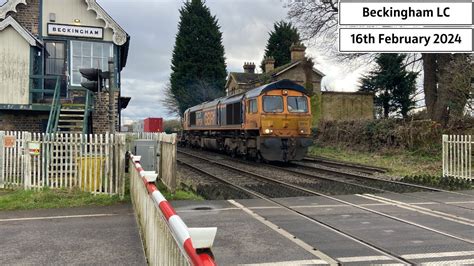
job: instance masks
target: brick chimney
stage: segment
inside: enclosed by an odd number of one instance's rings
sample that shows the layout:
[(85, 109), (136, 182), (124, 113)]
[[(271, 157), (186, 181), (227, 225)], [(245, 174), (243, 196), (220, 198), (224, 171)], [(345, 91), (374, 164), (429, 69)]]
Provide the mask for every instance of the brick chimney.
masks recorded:
[(253, 73), (251, 74), (255, 73), (255, 64), (252, 62), (245, 62), (243, 66), (244, 72), (245, 73)]
[(291, 61), (293, 62), (302, 60), (305, 58), (305, 54), (306, 46), (305, 48), (304, 44), (298, 43), (293, 43), (290, 48), (291, 54)]
[(275, 67), (274, 68), (275, 60), (272, 56), (267, 57), (264, 61), (265, 65), (265, 73), (267, 73), (273, 71)]

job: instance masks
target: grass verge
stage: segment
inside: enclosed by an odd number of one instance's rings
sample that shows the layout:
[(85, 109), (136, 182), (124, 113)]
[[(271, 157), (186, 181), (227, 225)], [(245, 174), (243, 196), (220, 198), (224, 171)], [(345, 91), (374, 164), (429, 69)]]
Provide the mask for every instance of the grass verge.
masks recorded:
[(442, 176), (442, 162), (441, 157), (433, 156), (412, 152), (397, 150), (399, 151), (382, 151), (373, 153), (356, 151), (334, 147), (324, 147), (316, 145), (310, 148), (309, 154), (315, 156), (321, 156), (337, 160), (386, 168), (391, 169), (387, 174), (390, 176), (395, 176), (399, 177), (406, 176), (418, 176), (422, 175), (437, 176)]
[(192, 191), (191, 190), (183, 189), (178, 189), (174, 192), (176, 193), (171, 193), (162, 182), (157, 182), (157, 187), (159, 190), (167, 200), (203, 200), (203, 198)]
[(0, 211), (9, 210), (43, 209), (50, 208), (65, 208), (85, 206), (107, 206), (119, 203), (124, 203), (129, 202), (129, 197), (125, 197), (124, 199), (120, 199), (118, 195), (113, 196), (105, 195), (97, 195), (95, 196), (89, 193), (78, 190), (54, 189), (46, 188), (38, 191), (30, 190), (16, 190), (12, 191), (4, 190), (0, 190)]
[[(83, 192), (77, 189), (70, 190), (62, 189), (53, 189), (46, 188), (37, 191), (31, 190), (0, 190), (0, 211), (13, 210), (41, 209), (60, 208), (82, 207), (85, 206), (108, 206), (120, 203), (130, 203), (130, 196), (128, 192), (122, 200), (118, 195), (111, 196), (107, 195), (93, 195), (87, 192)], [(170, 193), (162, 183), (158, 183), (158, 187), (167, 200), (203, 200), (203, 198), (192, 192), (187, 190), (178, 190), (174, 193)]]

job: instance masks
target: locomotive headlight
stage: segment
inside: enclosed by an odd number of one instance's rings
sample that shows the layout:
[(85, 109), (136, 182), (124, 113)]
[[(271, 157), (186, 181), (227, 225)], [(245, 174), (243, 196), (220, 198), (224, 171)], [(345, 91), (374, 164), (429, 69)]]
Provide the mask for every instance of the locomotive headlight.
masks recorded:
[(273, 130), (271, 129), (265, 129), (264, 132), (265, 134), (269, 134), (273, 133)]

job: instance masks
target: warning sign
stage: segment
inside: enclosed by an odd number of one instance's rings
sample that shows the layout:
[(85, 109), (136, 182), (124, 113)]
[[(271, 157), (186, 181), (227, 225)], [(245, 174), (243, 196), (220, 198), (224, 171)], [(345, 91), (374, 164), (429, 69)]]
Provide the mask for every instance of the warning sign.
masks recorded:
[(16, 143), (16, 138), (15, 136), (7, 135), (5, 136), (4, 137), (4, 143), (3, 143), (5, 148), (14, 148)]
[(40, 143), (38, 142), (29, 142), (28, 145), (28, 147), (30, 155), (37, 156), (40, 154)]

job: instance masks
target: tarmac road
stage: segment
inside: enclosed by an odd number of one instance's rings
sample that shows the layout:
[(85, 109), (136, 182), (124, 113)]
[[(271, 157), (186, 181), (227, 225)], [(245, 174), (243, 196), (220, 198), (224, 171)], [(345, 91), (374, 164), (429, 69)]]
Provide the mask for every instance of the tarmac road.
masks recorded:
[(17, 211), (0, 212), (0, 265), (24, 264), (33, 265), (93, 264), (128, 265), (146, 265), (146, 262), (137, 226), (131, 205), (124, 205), (123, 204), (105, 207), (90, 207), (78, 208)]

